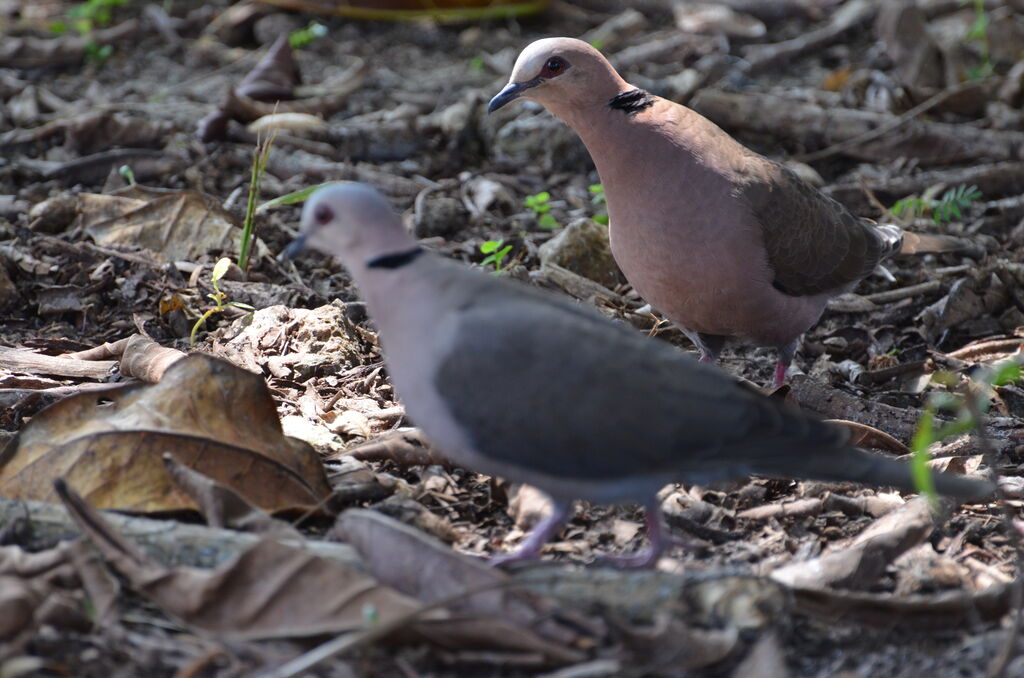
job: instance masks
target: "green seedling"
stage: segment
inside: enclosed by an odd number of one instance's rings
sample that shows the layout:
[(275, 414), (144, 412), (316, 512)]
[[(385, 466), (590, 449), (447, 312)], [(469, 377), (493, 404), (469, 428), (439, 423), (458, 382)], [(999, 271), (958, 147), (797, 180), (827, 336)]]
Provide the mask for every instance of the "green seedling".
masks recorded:
[[(592, 194), (591, 203), (602, 208), (606, 205), (606, 199), (604, 189), (602, 184), (593, 184), (588, 187), (588, 191)], [(592, 218), (594, 222), (607, 226), (609, 223), (609, 217), (606, 210), (596, 213)]]
[(485, 268), (490, 264), (494, 266), (493, 274), (498, 274), (505, 270), (502, 262), (512, 249), (512, 245), (504, 245), (504, 241), (500, 239), (486, 241), (480, 245), (480, 253), (487, 255), (480, 264)]
[(131, 186), (136, 186), (136, 181), (135, 176), (133, 171), (129, 165), (122, 165), (118, 171), (121, 177)]
[(293, 31), (289, 35), (288, 43), (291, 48), (295, 50), (306, 47), (318, 39), (327, 35), (328, 31), (327, 27), (315, 21), (311, 21), (307, 27)]
[(534, 212), (537, 218), (537, 222), (540, 227), (551, 230), (557, 228), (559, 224), (550, 213), (551, 208), (550, 199), (550, 192), (543, 191), (536, 194), (527, 196), (524, 200), (524, 206)]
[(960, 185), (946, 191), (940, 199), (925, 197), (912, 197), (901, 199), (894, 204), (891, 210), (892, 214), (899, 217), (905, 214), (909, 216), (922, 216), (930, 213), (934, 222), (938, 224), (962, 218), (962, 211), (967, 209), (984, 196), (975, 185)]
[(478, 56), (474, 56), (470, 61), (469, 66), (470, 70), (478, 73), (482, 73), (485, 68), (485, 63), (482, 57)]
[(251, 175), (246, 208), (238, 257), (238, 265), (243, 271), (248, 270), (252, 241), (254, 237), (254, 222), (256, 214), (256, 202), (259, 196), (260, 186), (267, 164), (271, 147), (276, 136), (276, 129), (268, 138), (262, 141), (258, 139), (254, 151), (251, 168)]
[[(101, 45), (94, 40), (90, 39), (95, 28), (109, 25), (113, 18), (113, 8), (127, 4), (130, 0), (87, 0), (70, 8), (67, 13), (70, 25), (79, 35), (88, 39), (84, 47), (86, 60), (100, 68), (113, 53), (113, 45)], [(51, 32), (58, 34), (65, 34), (69, 29), (69, 22), (57, 21), (50, 25)]]
[(984, 0), (960, 0), (959, 5), (964, 6), (969, 3), (973, 6), (974, 14), (974, 20), (964, 37), (965, 41), (975, 43), (978, 47), (982, 61), (980, 65), (968, 69), (968, 78), (973, 81), (980, 81), (994, 74), (994, 69), (990, 53), (990, 46), (987, 34), (987, 29), (989, 20), (985, 10)]
[[(953, 436), (960, 435), (983, 425), (978, 419), (988, 411), (993, 388), (1016, 382), (1021, 379), (1021, 363), (1011, 359), (980, 370), (972, 378), (972, 382), (981, 387), (962, 396), (946, 391), (933, 393), (928, 399), (911, 442), (912, 459), (911, 466), (915, 485), (919, 493), (928, 497), (932, 504), (937, 503), (937, 494), (926, 462), (931, 458), (928, 450), (931, 445)], [(957, 379), (955, 374), (948, 372), (937, 372), (932, 377), (932, 382), (950, 388), (956, 385)], [(941, 411), (951, 413), (953, 418), (936, 427), (936, 414)]]
[(206, 310), (195, 323), (190, 334), (190, 346), (194, 346), (196, 335), (199, 329), (205, 325), (207, 321), (212, 315), (223, 312), (228, 307), (235, 307), (247, 310), (250, 314), (256, 310), (250, 305), (239, 302), (226, 302), (227, 294), (219, 290), (218, 282), (226, 273), (231, 263), (229, 257), (223, 257), (215, 263), (211, 276), (211, 281), (214, 292), (207, 295), (214, 303), (213, 307)]
[(300, 203), (305, 201), (312, 193), (321, 188), (336, 183), (346, 183), (344, 182), (331, 181), (322, 183), (295, 191), (263, 203), (256, 208), (255, 213), (260, 214), (268, 210), (279, 206)]

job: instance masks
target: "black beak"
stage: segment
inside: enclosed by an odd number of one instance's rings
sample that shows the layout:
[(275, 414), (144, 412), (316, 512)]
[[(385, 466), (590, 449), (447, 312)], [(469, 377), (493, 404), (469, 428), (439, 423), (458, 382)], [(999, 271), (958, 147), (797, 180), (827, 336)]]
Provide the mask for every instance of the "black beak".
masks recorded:
[(280, 253), (279, 260), (290, 260), (295, 258), (301, 253), (305, 246), (309, 234), (302, 233), (297, 237)]
[(514, 100), (518, 98), (527, 90), (541, 83), (541, 78), (535, 78), (531, 80), (519, 83), (510, 83), (495, 96), (490, 101), (487, 110), (488, 113), (492, 113)]

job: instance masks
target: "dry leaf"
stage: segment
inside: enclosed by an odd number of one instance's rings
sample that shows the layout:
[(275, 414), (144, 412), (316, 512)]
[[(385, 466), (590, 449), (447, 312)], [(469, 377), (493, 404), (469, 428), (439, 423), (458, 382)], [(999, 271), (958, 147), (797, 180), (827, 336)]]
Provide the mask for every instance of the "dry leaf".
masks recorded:
[(484, 561), (461, 555), (410, 527), (373, 511), (352, 508), (341, 515), (336, 530), (357, 549), (372, 573), (383, 582), (428, 604), (476, 588), (489, 589), (469, 596), (448, 606), (454, 613), (471, 616), (474, 622), (456, 630), (447, 622), (428, 625), (418, 624), (417, 628), (437, 642), (448, 645), (482, 643), (495, 647), (524, 652), (539, 652), (552, 659), (565, 662), (580, 661), (584, 657), (573, 647), (579, 647), (587, 639), (579, 633), (587, 625), (565, 625), (557, 617), (558, 608), (554, 603), (534, 594), (504, 586), (509, 580), (508, 575), (487, 565)]
[(283, 436), (275, 408), (263, 378), (221, 360), (202, 354), (194, 354), (172, 365), (157, 385), (130, 384), (77, 394), (62, 400), (42, 411), (8, 444), (0, 458), (0, 494), (12, 498), (56, 501), (51, 485), (54, 479), (62, 476), (75, 485), (96, 507), (145, 512), (193, 509), (196, 505), (169, 480), (161, 457), (168, 452), (179, 462), (233, 489), (254, 504), (267, 511), (306, 511), (318, 506), (331, 493), (322, 465), (314, 450), (303, 442)]
[[(262, 540), (230, 562), (214, 570), (185, 567), (167, 568), (146, 556), (109, 527), (100, 515), (59, 480), (58, 493), (79, 526), (116, 571), (163, 610), (190, 627), (231, 639), (293, 638), (351, 631), (373, 624), (382, 624), (413, 613), (421, 607), (419, 603), (376, 582), (371, 577), (339, 563), (269, 539)], [(442, 613), (434, 611), (426, 614), (436, 617)]]
[[(233, 215), (222, 208), (219, 201), (211, 196), (190, 190), (172, 191), (145, 188), (134, 186), (112, 195), (84, 193), (78, 196), (78, 216), (74, 225), (82, 227), (98, 245), (140, 246), (160, 255), (166, 261), (193, 261), (212, 251), (238, 251), (242, 234), (242, 230)], [(257, 240), (257, 252), (262, 256), (266, 249), (262, 242)]]

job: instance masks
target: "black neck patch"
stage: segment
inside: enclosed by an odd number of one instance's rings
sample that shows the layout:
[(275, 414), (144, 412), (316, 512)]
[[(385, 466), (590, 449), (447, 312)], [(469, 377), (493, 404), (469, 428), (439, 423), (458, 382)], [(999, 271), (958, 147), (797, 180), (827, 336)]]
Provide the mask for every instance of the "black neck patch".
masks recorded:
[(628, 115), (633, 115), (648, 108), (654, 104), (654, 97), (644, 90), (638, 89), (634, 89), (617, 95), (608, 101), (609, 108), (622, 111)]
[(366, 262), (367, 268), (397, 269), (410, 263), (426, 251), (422, 247), (417, 246), (409, 250), (398, 252), (385, 254), (372, 258)]

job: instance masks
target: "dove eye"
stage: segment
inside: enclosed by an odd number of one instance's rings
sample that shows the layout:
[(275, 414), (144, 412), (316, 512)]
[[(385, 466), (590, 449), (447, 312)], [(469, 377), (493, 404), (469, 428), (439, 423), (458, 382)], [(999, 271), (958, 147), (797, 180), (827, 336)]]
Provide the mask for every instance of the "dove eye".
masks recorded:
[(325, 205), (319, 205), (314, 212), (314, 220), (316, 224), (321, 226), (326, 224), (333, 219), (334, 215), (333, 210)]
[(551, 57), (545, 64), (540, 74), (540, 77), (550, 78), (558, 75), (568, 68), (569, 64), (561, 57)]

